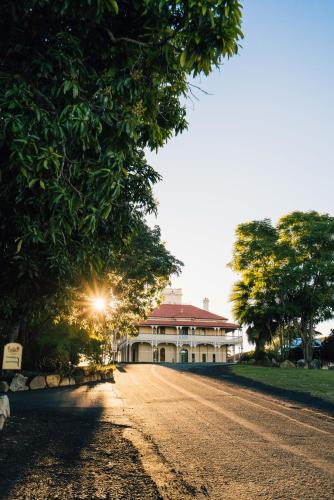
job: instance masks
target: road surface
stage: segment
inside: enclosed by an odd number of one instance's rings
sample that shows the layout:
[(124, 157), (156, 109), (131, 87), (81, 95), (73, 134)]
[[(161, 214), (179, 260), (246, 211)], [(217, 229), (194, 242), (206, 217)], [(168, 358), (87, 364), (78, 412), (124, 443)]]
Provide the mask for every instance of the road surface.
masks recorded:
[[(13, 414), (24, 419), (37, 418), (32, 435), (25, 444), (20, 441), (25, 431), (14, 440), (11, 434), (17, 426), (8, 429), (11, 448), (3, 459), (0, 474), (9, 478), (4, 488), (8, 499), (82, 498), (93, 499), (165, 499), (179, 500), (192, 498), (229, 499), (334, 499), (334, 418), (328, 414), (244, 388), (228, 378), (216, 378), (189, 371), (189, 367), (169, 367), (158, 365), (125, 365), (119, 367), (115, 376), (116, 384), (103, 383), (87, 386), (31, 392), (12, 396)], [(212, 373), (219, 375), (219, 367), (212, 367)]]
[(116, 373), (116, 387), (122, 397), (130, 419), (136, 427), (152, 438), (163, 460), (189, 486), (188, 491), (199, 498), (228, 499), (252, 499), (256, 498), (285, 499), (334, 499), (334, 419), (315, 411), (309, 411), (299, 405), (294, 405), (232, 385), (223, 381), (157, 365), (125, 365), (123, 370)]

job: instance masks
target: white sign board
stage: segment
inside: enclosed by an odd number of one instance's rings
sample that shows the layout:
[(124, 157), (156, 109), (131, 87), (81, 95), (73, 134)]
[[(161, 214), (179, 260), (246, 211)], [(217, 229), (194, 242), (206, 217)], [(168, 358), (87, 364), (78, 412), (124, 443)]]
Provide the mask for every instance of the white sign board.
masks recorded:
[(22, 361), (22, 351), (23, 349), (21, 344), (17, 343), (7, 343), (4, 348), (3, 359), (2, 370), (20, 370)]

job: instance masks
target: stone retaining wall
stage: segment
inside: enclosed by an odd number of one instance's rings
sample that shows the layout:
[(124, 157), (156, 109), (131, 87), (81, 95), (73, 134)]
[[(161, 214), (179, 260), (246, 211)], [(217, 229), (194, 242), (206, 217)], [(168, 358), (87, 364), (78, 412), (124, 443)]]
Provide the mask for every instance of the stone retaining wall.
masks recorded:
[(72, 376), (62, 376), (58, 374), (38, 375), (32, 377), (24, 376), (24, 374), (16, 373), (11, 380), (6, 380), (9, 390), (13, 392), (41, 389), (60, 387), (79, 385), (85, 384), (93, 382), (108, 381), (114, 382), (113, 369), (108, 369), (88, 374), (83, 370), (78, 370), (77, 373)]

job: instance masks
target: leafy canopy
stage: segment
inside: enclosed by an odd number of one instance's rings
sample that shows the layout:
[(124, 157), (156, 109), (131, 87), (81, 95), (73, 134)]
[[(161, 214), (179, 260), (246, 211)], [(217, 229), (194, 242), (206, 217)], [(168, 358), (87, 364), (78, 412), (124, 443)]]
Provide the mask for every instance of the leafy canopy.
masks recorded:
[[(157, 209), (151, 188), (160, 176), (145, 160), (144, 148), (156, 149), (186, 128), (185, 108), (180, 101), (188, 92), (187, 76), (203, 72), (207, 74), (225, 58), (236, 54), (241, 36), (241, 6), (237, 0), (168, 1), (164, 0), (119, 1), (113, 0), (23, 0), (19, 2), (5, 0), (0, 3), (0, 105), (1, 111), (0, 134), (0, 250), (1, 316), (7, 318), (23, 318), (34, 309), (38, 310), (50, 302), (68, 286), (76, 286), (79, 280), (91, 273), (102, 275), (116, 269), (114, 256), (119, 254), (148, 213)], [(174, 269), (166, 265), (166, 274)]]
[(231, 267), (241, 275), (241, 280), (234, 285), (232, 296), (235, 316), (242, 323), (249, 326), (252, 334), (256, 331), (263, 340), (262, 344), (271, 340), (273, 329), (272, 325), (282, 326), (292, 326), (298, 329), (303, 340), (304, 356), (308, 363), (312, 358), (314, 329), (317, 324), (334, 316), (334, 217), (313, 211), (307, 212), (296, 211), (281, 218), (275, 228), (269, 220), (255, 221), (238, 226), (237, 235)]

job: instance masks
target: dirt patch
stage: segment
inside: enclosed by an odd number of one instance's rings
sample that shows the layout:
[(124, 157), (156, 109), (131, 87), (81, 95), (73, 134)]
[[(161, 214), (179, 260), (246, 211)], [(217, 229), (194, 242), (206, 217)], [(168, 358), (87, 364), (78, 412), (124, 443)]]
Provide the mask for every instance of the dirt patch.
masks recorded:
[(0, 498), (5, 500), (86, 499), (148, 499), (158, 499), (162, 498), (156, 485), (143, 467), (140, 454), (131, 441), (124, 436), (125, 426), (115, 424), (103, 418), (100, 409), (71, 409), (62, 410), (19, 411), (9, 421), (4, 431), (0, 435)]

